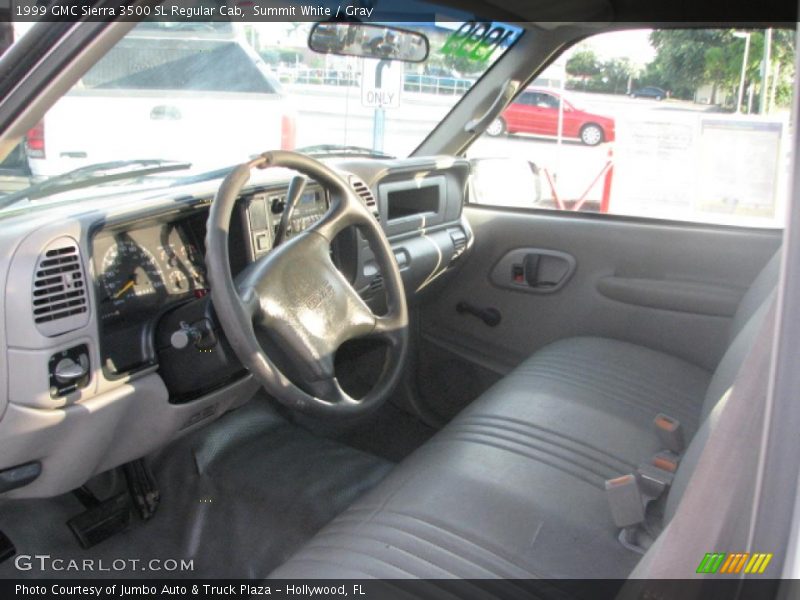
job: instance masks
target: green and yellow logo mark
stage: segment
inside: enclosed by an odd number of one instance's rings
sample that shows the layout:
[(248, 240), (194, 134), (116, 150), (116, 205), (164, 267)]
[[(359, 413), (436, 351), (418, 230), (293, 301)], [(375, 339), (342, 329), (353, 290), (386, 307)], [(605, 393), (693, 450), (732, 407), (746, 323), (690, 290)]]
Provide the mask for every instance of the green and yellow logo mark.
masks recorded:
[(773, 557), (773, 553), (706, 553), (704, 557), (697, 568), (696, 573), (709, 574), (737, 574), (741, 573), (756, 574), (763, 574)]

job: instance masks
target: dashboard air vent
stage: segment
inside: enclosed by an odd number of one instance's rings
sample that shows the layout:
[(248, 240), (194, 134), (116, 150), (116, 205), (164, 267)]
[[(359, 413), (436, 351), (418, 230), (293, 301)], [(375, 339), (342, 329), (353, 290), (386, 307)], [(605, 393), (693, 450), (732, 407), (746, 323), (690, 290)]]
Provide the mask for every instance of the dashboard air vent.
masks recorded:
[(50, 244), (38, 258), (34, 275), (32, 293), (32, 308), (34, 321), (42, 334), (53, 337), (84, 325), (88, 319), (88, 301), (85, 277), (78, 246), (74, 241), (68, 238), (62, 238)]
[(376, 218), (378, 220), (380, 220), (379, 212), (375, 198), (369, 187), (364, 181), (354, 176), (350, 176), (350, 183), (354, 190), (361, 198)]

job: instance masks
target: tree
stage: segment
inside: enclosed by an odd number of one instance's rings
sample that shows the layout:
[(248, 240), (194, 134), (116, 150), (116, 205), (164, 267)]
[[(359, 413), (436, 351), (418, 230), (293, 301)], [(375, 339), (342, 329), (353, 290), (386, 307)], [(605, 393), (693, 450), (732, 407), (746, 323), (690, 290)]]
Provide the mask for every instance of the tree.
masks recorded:
[(578, 49), (567, 61), (565, 67), (567, 74), (580, 78), (583, 83), (585, 89), (587, 80), (596, 76), (601, 72), (599, 61), (595, 53), (590, 49)]
[(613, 58), (603, 63), (601, 70), (606, 89), (606, 91), (613, 93), (626, 93), (629, 78), (633, 76), (636, 69), (628, 57), (623, 58)]
[[(646, 67), (640, 85), (655, 85), (670, 90), (673, 96), (686, 99), (693, 99), (696, 89), (704, 84), (712, 84), (712, 102), (716, 102), (717, 90), (725, 90), (733, 96), (739, 85), (744, 54), (745, 40), (734, 36), (734, 29), (697, 29), (675, 30), (654, 30), (649, 37), (656, 51), (655, 59)], [(776, 96), (781, 97), (781, 92), (793, 76), (794, 46), (793, 31), (776, 29), (773, 36), (771, 71), (779, 73), (776, 82)], [(752, 83), (761, 86), (761, 66), (764, 44), (763, 30), (750, 31), (750, 47), (745, 73), (746, 86)]]
[(725, 42), (724, 38), (734, 39), (730, 33), (724, 30), (706, 29), (653, 30), (650, 36), (651, 43), (656, 50), (655, 59), (647, 66), (646, 73), (652, 78), (648, 83), (670, 90), (673, 96), (691, 100), (697, 87), (707, 82), (706, 73), (706, 54), (709, 48), (723, 46)]

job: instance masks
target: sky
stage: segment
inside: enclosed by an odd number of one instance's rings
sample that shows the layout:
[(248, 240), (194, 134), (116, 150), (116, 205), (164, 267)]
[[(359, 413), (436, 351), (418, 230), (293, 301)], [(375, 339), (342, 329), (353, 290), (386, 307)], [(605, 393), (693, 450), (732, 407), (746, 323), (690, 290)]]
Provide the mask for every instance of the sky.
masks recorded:
[(589, 38), (581, 43), (581, 47), (591, 48), (602, 60), (625, 56), (635, 63), (643, 65), (648, 63), (655, 57), (655, 50), (649, 42), (649, 36), (651, 29), (622, 31), (596, 35)]

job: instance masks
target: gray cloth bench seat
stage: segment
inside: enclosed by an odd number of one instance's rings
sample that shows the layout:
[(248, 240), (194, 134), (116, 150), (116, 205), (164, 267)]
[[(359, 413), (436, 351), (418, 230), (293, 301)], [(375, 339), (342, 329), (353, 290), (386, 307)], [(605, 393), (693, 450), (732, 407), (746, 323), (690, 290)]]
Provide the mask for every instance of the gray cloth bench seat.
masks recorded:
[[(537, 352), (470, 405), (445, 428), (393, 470), (389, 476), (316, 535), (310, 542), (271, 575), (275, 578), (619, 578), (627, 577), (641, 557), (618, 542), (618, 529), (612, 521), (603, 481), (632, 471), (662, 448), (652, 425), (655, 415), (662, 412), (681, 420), (687, 439), (697, 446), (707, 438), (711, 414), (730, 386), (761, 324), (777, 278), (777, 255), (765, 268), (743, 298), (731, 326), (731, 344), (713, 374), (677, 358), (638, 345), (611, 339), (583, 337), (563, 339)], [(693, 467), (688, 459), (680, 464), (677, 478), (660, 510), (670, 519)]]

